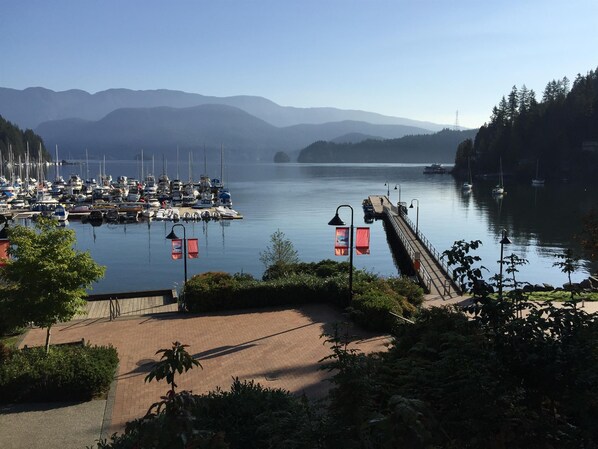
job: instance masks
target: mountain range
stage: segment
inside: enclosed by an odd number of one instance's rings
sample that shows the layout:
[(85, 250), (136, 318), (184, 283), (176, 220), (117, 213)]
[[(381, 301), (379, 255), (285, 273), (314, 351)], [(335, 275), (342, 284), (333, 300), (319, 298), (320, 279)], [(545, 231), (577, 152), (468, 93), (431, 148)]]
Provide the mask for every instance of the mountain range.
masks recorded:
[(329, 108), (301, 108), (282, 106), (262, 97), (250, 96), (216, 97), (170, 90), (146, 90), (110, 89), (93, 94), (80, 90), (71, 90), (59, 92), (37, 87), (21, 90), (0, 88), (0, 115), (21, 127), (34, 129), (41, 136), (48, 147), (59, 145), (62, 153), (74, 158), (82, 156), (87, 148), (91, 157), (128, 158), (137, 156), (143, 148), (147, 153), (172, 154), (178, 146), (183, 151), (197, 150), (203, 147), (227, 147), (227, 153), (244, 160), (270, 160), (276, 151), (294, 153), (318, 140), (332, 140), (349, 136), (353, 139), (360, 135), (382, 139), (397, 138), (405, 135), (428, 134), (443, 129), (442, 125), (383, 115), (364, 111)]

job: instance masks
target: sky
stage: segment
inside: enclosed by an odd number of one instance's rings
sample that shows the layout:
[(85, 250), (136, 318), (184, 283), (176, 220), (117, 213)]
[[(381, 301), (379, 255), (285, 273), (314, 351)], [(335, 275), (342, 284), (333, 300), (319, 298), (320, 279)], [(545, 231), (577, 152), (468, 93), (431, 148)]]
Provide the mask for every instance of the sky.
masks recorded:
[(39, 86), (57, 91), (80, 89), (93, 93), (111, 88), (148, 89), (170, 89), (216, 96), (253, 95), (265, 97), (283, 106), (308, 107), (325, 106), (369, 111), (393, 116), (475, 128), (488, 121), (493, 107), (516, 86), (535, 90), (538, 101), (548, 81), (584, 74), (598, 67), (598, 1), (592, 0), (328, 0), (56, 0), (0, 0), (3, 21), (0, 27), (0, 86), (17, 89)]

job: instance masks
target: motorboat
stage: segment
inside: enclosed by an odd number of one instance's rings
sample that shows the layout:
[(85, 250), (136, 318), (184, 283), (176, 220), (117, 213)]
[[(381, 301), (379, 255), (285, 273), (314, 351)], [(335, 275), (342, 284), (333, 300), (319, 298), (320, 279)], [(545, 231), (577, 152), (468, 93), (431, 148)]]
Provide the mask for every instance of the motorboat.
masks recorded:
[(65, 208), (63, 205), (59, 204), (55, 208), (52, 214), (52, 218), (56, 219), (61, 222), (67, 221), (68, 219), (69, 213)]
[(423, 173), (426, 174), (443, 174), (447, 173), (447, 170), (442, 164), (436, 163), (430, 165), (425, 167)]

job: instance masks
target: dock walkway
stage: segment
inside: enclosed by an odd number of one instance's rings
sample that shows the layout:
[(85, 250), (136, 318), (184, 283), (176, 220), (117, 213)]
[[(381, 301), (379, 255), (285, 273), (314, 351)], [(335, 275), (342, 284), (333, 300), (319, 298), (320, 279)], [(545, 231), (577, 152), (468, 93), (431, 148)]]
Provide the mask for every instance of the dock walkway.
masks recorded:
[(415, 226), (402, 210), (390, 202), (386, 196), (372, 195), (369, 199), (374, 208), (374, 213), (377, 218), (383, 218), (387, 224), (387, 233), (393, 232), (401, 244), (404, 251), (408, 256), (421, 283), (429, 294), (445, 299), (460, 295), (459, 288), (452, 278), (452, 272), (441, 259), (441, 255), (426, 238), (420, 230), (416, 230)]

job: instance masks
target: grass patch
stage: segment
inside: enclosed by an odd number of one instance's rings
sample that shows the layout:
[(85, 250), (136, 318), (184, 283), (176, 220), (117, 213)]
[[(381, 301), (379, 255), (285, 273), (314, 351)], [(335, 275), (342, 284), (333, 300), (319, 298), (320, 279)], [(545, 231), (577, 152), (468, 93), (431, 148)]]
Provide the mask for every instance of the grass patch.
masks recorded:
[[(554, 291), (542, 292), (539, 291), (535, 292), (531, 292), (528, 300), (537, 301), (546, 301), (561, 302), (568, 301), (572, 298), (570, 292), (566, 291)], [(598, 292), (591, 292), (587, 293), (583, 293), (579, 295), (575, 295), (574, 299), (579, 301), (583, 300), (588, 301), (598, 301)]]

